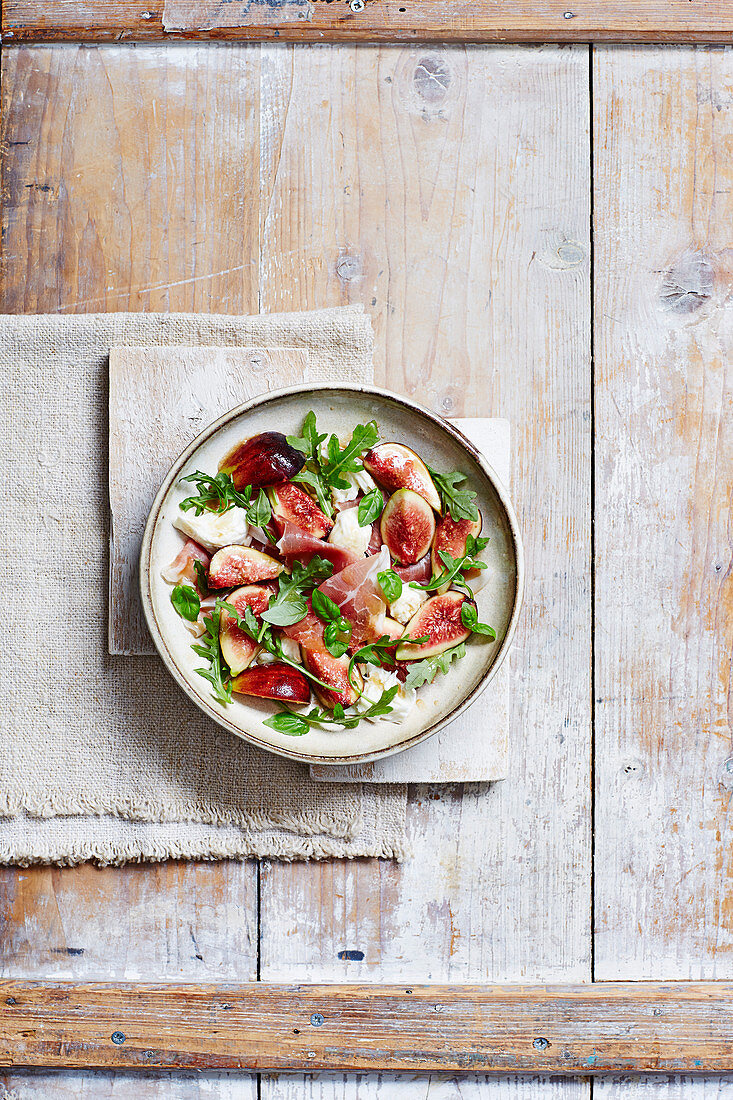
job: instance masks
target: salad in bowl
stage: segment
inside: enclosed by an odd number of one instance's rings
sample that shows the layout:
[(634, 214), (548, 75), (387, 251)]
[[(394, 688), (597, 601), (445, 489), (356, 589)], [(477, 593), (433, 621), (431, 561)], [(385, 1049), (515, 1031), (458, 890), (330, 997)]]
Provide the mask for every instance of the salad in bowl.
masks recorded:
[(506, 532), (495, 518), (487, 527), (472, 470), (439, 463), (432, 447), (428, 456), (378, 415), (365, 419), (323, 418), (312, 408), (305, 415), (287, 427), (277, 415), (251, 433), (236, 434), (231, 422), (218, 450), (204, 448), (170, 476), (165, 510), (156, 514), (156, 525), (167, 528), (154, 579), (162, 616), (152, 616), (154, 628), (165, 614), (177, 653), (189, 648), (187, 683), (196, 682), (217, 716), (232, 714), (242, 702), (253, 708), (259, 728), (274, 731), (276, 752), (285, 740), (318, 735), (321, 756), (324, 738), (339, 736), (334, 758), (345, 759), (344, 738), (356, 738), (355, 757), (364, 746), (365, 723), (393, 727), (387, 747), (400, 746), (399, 730), (408, 731), (410, 741), (429, 727), (436, 696), (460, 703), (466, 693), (460, 666), (489, 669), (511, 618), (503, 607), (497, 621), (485, 621), (477, 599), (485, 584), (497, 584), (497, 553), (506, 555)]

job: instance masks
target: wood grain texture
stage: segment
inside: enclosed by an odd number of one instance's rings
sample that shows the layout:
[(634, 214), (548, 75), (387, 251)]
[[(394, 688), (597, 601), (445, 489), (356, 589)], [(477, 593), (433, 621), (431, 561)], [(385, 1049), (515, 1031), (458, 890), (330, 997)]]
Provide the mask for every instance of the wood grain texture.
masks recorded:
[(138, 591), (138, 566), (143, 530), (156, 493), (173, 461), (208, 424), (235, 406), (266, 391), (308, 380), (308, 350), (293, 348), (113, 348), (110, 353), (110, 414), (109, 484), (112, 531), (110, 547), (109, 647), (111, 654), (156, 653), (146, 624)]
[(586, 42), (591, 41), (730, 42), (733, 35), (733, 14), (725, 0), (714, 0), (692, 5), (684, 0), (577, 0), (568, 6), (567, 0), (517, 0), (378, 0), (367, 0), (362, 10), (354, 11), (346, 0), (270, 0), (266, 3), (240, 0), (222, 4), (217, 0), (157, 0), (148, 7), (132, 0), (8, 0), (3, 6), (3, 35), (6, 42), (62, 40), (88, 41), (153, 40), (178, 37), (291, 40), (295, 42), (424, 40), (494, 42)]
[[(448, 415), (501, 415), (514, 425), (512, 485), (528, 558), (525, 610), (510, 660), (510, 781), (491, 787), (416, 788), (407, 811), (413, 858), (400, 867), (381, 863), (262, 865), (261, 977), (266, 980), (447, 981), (589, 979), (590, 601), (588, 582), (590, 442), (588, 54), (582, 50), (288, 48), (263, 49), (263, 151), (262, 308), (362, 300), (374, 313), (376, 379)], [(274, 1077), (262, 1081), (263, 1098), (300, 1097), (303, 1080)], [(345, 1097), (391, 1097), (390, 1084), (373, 1085), (361, 1078), (344, 1086)], [(482, 1095), (501, 1097), (508, 1083), (483, 1082)], [(312, 1097), (331, 1097), (331, 1084), (308, 1084)], [(567, 1084), (568, 1099), (588, 1095), (585, 1084)], [(424, 1080), (412, 1084), (421, 1096), (437, 1085)]]
[(733, 274), (730, 230), (733, 214), (733, 59), (727, 51), (600, 50), (595, 54), (596, 442), (596, 978), (725, 978), (733, 974), (733, 911), (728, 800), (718, 789), (721, 764), (730, 753), (733, 628), (731, 493), (733, 486)]
[(577, 986), (528, 986), (438, 985), (433, 986), (317, 985), (133, 985), (119, 986), (0, 982), (0, 1065), (148, 1069), (152, 1067), (357, 1071), (361, 1070), (518, 1073), (605, 1074), (609, 1072), (723, 1072), (733, 1070), (733, 986), (729, 983), (601, 983)]

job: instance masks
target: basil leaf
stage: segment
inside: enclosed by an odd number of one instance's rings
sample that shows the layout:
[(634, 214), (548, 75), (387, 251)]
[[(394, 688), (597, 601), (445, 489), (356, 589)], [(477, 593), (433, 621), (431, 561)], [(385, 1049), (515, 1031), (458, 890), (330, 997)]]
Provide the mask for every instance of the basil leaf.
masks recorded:
[(285, 711), (276, 713), (262, 723), (280, 732), (292, 736), (302, 736), (308, 733), (310, 726), (309, 722), (299, 715)]
[(465, 627), (475, 633), (487, 636), (492, 640), (496, 640), (496, 634), (493, 628), (485, 624), (478, 621), (477, 609), (472, 603), (464, 602), (461, 611), (461, 621)]
[(312, 606), (313, 610), (318, 617), (327, 622), (335, 621), (341, 618), (341, 611), (337, 604), (325, 594), (318, 589), (314, 589), (312, 596)]
[(377, 579), (387, 602), (391, 604), (397, 600), (401, 596), (403, 588), (403, 582), (401, 577), (393, 570), (390, 569), (377, 573)]
[(198, 618), (200, 611), (200, 599), (197, 592), (192, 586), (186, 585), (176, 585), (172, 590), (170, 598), (173, 606), (180, 616), (188, 621), (193, 622)]
[(272, 512), (270, 502), (264, 489), (260, 489), (257, 499), (247, 510), (247, 520), (250, 525), (262, 528), (269, 522)]
[(201, 561), (198, 560), (194, 562), (194, 570), (196, 577), (196, 586), (201, 597), (205, 597), (209, 594), (208, 577), (206, 569)]
[(384, 499), (380, 490), (376, 488), (365, 495), (359, 503), (358, 508), (358, 522), (360, 527), (365, 527), (373, 523), (380, 516), (384, 506)]
[(340, 635), (338, 624), (334, 622), (330, 622), (326, 627), (324, 631), (324, 643), (329, 653), (336, 658), (343, 656), (348, 650), (348, 640), (344, 640)]
[(297, 623), (307, 615), (308, 608), (305, 599), (301, 593), (296, 590), (290, 590), (276, 597), (275, 602), (260, 616), (264, 621), (277, 626), (288, 626)]

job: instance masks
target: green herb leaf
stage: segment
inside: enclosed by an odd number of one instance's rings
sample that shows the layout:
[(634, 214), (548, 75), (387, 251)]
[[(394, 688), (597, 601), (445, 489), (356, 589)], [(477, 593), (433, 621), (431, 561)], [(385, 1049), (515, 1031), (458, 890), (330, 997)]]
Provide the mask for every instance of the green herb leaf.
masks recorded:
[(178, 505), (182, 511), (194, 510), (197, 516), (206, 511), (223, 513), (235, 506), (248, 508), (251, 500), (252, 490), (250, 485), (241, 493), (235, 489), (230, 474), (222, 472), (212, 476), (198, 470), (180, 480), (196, 484), (198, 495), (186, 498)]
[(358, 523), (360, 527), (365, 527), (373, 523), (381, 514), (384, 507), (384, 499), (381, 490), (375, 488), (365, 495), (359, 503), (358, 508)]
[(247, 522), (253, 526), (264, 528), (271, 518), (272, 511), (269, 499), (263, 488), (261, 489), (255, 502), (248, 507), (247, 512)]
[(196, 586), (201, 597), (205, 597), (209, 594), (208, 577), (206, 569), (202, 561), (196, 560), (194, 563), (194, 570), (196, 578)]
[(405, 681), (405, 689), (419, 688), (428, 683), (432, 683), (438, 672), (447, 673), (453, 660), (462, 658), (466, 651), (465, 642), (440, 654), (412, 664)]
[(400, 685), (397, 684), (383, 692), (378, 701), (370, 706), (367, 710), (361, 712), (360, 717), (364, 719), (377, 717), (391, 712), (394, 708), (390, 705), (400, 689)]
[(324, 593), (318, 589), (314, 589), (312, 597), (312, 604), (313, 610), (317, 616), (326, 622), (337, 622), (341, 617), (341, 611), (338, 605)]
[(454, 520), (467, 519), (474, 521), (478, 520), (479, 514), (475, 504), (476, 493), (470, 490), (461, 490), (456, 488), (457, 485), (467, 480), (467, 475), (459, 471), (454, 472), (443, 475), (428, 467), (443, 505), (447, 509)]
[(487, 636), (492, 640), (496, 640), (496, 634), (493, 628), (485, 624), (478, 621), (477, 609), (474, 604), (466, 602), (461, 609), (461, 621), (465, 627), (475, 633)]
[(467, 540), (466, 551), (461, 557), (453, 557), (449, 552), (441, 550), (438, 555), (444, 567), (440, 573), (434, 573), (427, 585), (422, 585), (412, 581), (410, 586), (425, 591), (430, 591), (452, 584), (464, 591), (469, 597), (473, 598), (473, 593), (465, 578), (460, 575), (471, 569), (483, 570), (487, 568), (487, 564), (473, 556), (484, 549), (488, 543), (488, 538), (476, 538), (470, 535)]
[[(361, 714), (347, 715), (341, 703), (336, 705), (332, 713), (314, 707), (307, 713), (294, 714), (289, 711), (282, 711), (266, 720), (264, 724), (282, 732), (300, 736), (313, 726), (323, 727), (336, 726), (348, 729), (356, 728), (362, 718), (376, 717), (391, 712), (392, 708), (390, 704), (399, 690), (399, 684), (382, 693), (379, 700)], [(295, 723), (287, 719), (298, 719)]]
[(335, 657), (339, 658), (345, 654), (348, 650), (350, 630), (345, 634), (339, 630), (339, 625), (335, 622), (329, 622), (324, 631), (324, 642), (328, 651)]
[(305, 617), (307, 613), (306, 593), (332, 574), (333, 568), (331, 563), (316, 555), (306, 566), (294, 561), (291, 574), (281, 573), (278, 580), (278, 593), (261, 617), (264, 621), (276, 626), (285, 626), (292, 625)]
[(319, 435), (317, 431), (315, 413), (311, 410), (305, 418), (302, 437), (290, 436), (286, 437), (289, 444), (298, 450), (309, 459), (318, 462), (320, 457), (319, 448), (322, 441), (326, 439), (326, 434)]
[(179, 585), (174, 586), (170, 598), (173, 606), (180, 616), (188, 621), (193, 622), (198, 618), (200, 611), (200, 600), (195, 588), (189, 585)]
[(301, 484), (311, 491), (322, 511), (330, 518), (334, 512), (334, 508), (329, 487), (319, 469), (313, 469), (310, 465), (303, 468), (300, 472), (293, 476), (291, 480)]
[(347, 489), (350, 483), (343, 475), (347, 473), (359, 472), (364, 466), (358, 459), (361, 454), (375, 445), (379, 437), (376, 421), (371, 421), (364, 425), (357, 425), (354, 429), (350, 441), (342, 450), (336, 435), (330, 435), (327, 445), (327, 460), (321, 463), (322, 470), (327, 483), (335, 488)]
[(277, 731), (290, 736), (302, 736), (308, 733), (310, 726), (309, 722), (302, 716), (288, 711), (281, 711), (265, 720), (263, 724), (269, 726)]
[(208, 662), (209, 667), (194, 670), (213, 685), (212, 697), (224, 706), (231, 702), (232, 694), (228, 667), (221, 652), (219, 635), (221, 612), (218, 600), (217, 605), (212, 613), (204, 617), (204, 634), (197, 644), (192, 645), (193, 651)]
[(378, 573), (377, 576), (378, 581), (386, 600), (389, 604), (393, 603), (401, 596), (403, 588), (403, 582), (401, 577), (393, 570), (389, 569)]

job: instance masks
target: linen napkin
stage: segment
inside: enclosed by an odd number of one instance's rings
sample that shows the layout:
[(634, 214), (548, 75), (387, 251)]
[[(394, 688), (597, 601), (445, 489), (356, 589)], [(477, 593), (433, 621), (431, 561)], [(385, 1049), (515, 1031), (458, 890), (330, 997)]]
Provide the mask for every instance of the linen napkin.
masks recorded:
[(0, 579), (0, 597), (8, 614), (11, 658), (1, 662), (0, 683), (4, 705), (0, 743), (0, 862), (115, 863), (187, 857), (210, 858), (257, 856), (285, 859), (370, 856), (400, 859), (405, 855), (405, 788), (328, 785), (311, 781), (307, 767), (264, 753), (224, 731), (202, 715), (172, 681), (157, 657), (111, 657), (107, 651), (107, 585), (109, 522), (107, 490), (107, 361), (110, 347), (158, 345), (302, 346), (325, 378), (361, 381), (371, 368), (372, 338), (370, 321), (357, 306), (311, 313), (254, 317), (134, 314), (5, 317), (0, 319), (0, 404), (6, 429), (2, 443), (5, 568)]

